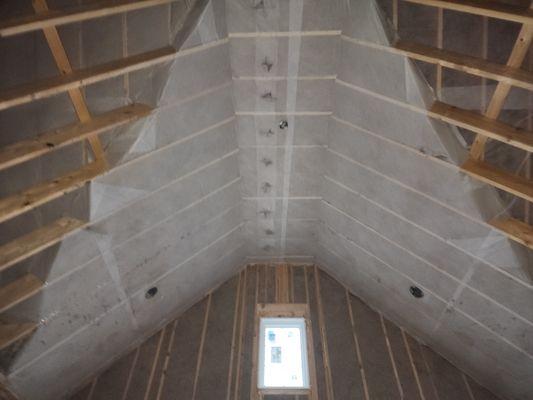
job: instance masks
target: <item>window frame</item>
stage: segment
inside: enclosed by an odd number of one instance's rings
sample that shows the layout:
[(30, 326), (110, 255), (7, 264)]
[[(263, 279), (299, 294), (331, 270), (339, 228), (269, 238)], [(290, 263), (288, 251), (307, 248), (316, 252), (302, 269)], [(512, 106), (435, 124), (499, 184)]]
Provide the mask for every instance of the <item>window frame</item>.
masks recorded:
[[(261, 398), (265, 395), (307, 395), (310, 400), (318, 400), (316, 389), (317, 385), (313, 338), (311, 326), (310, 311), (307, 304), (293, 303), (258, 303), (256, 307), (254, 328), (252, 376), (251, 399), (256, 400)], [(302, 318), (305, 323), (305, 340), (308, 376), (308, 388), (268, 388), (263, 388), (259, 387), (259, 373), (258, 368), (259, 364), (260, 326), (261, 318)]]
[[(304, 317), (260, 317), (259, 325), (260, 329), (259, 336), (258, 381), (258, 389), (309, 389), (309, 370), (307, 350), (307, 336), (306, 323)], [(302, 385), (293, 387), (287, 386), (264, 386), (264, 379), (265, 367), (264, 369), (265, 354), (266, 330), (270, 328), (290, 328), (298, 328), (300, 335), (301, 364), (302, 372)]]

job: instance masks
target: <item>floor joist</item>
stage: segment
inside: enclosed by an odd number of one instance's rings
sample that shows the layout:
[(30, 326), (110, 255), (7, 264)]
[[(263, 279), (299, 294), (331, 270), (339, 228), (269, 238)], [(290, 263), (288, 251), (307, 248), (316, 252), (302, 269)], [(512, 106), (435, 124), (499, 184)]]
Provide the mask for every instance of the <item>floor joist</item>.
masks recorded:
[(533, 73), (525, 70), (495, 63), (476, 57), (438, 48), (412, 42), (400, 40), (396, 43), (394, 47), (396, 51), (413, 59), (435, 64), (452, 69), (468, 73), (477, 76), (505, 83), (528, 90), (533, 90)]
[(43, 14), (23, 16), (0, 23), (0, 37), (4, 37), (33, 31), (43, 29), (49, 27), (62, 25), (98, 18), (105, 17), (117, 14), (170, 3), (177, 0), (119, 0), (117, 1), (104, 1), (72, 7), (62, 10), (51, 10)]
[(525, 178), (505, 171), (481, 161), (473, 160), (471, 158), (461, 166), (461, 170), (473, 177), (486, 183), (524, 199), (533, 203), (533, 182)]
[(504, 20), (516, 22), (524, 24), (529, 24), (533, 23), (533, 13), (530, 9), (525, 9), (492, 1), (452, 0), (405, 0), (405, 1), (418, 4), (472, 14)]
[(0, 313), (4, 312), (39, 292), (43, 285), (43, 282), (34, 275), (29, 273), (0, 288)]
[(59, 242), (69, 233), (85, 225), (84, 222), (73, 218), (63, 217), (43, 227), (39, 228), (0, 247), (0, 272), (19, 262), (32, 256), (41, 251), (54, 245)]
[(48, 97), (68, 91), (73, 89), (92, 84), (131, 72), (166, 62), (174, 58), (176, 54), (176, 50), (172, 46), (124, 58), (84, 69), (78, 70), (68, 74), (39, 81), (26, 84), (5, 90), (0, 94), (0, 110), (28, 103), (32, 101)]
[(0, 223), (33, 209), (39, 206), (73, 191), (81, 187), (91, 180), (95, 177), (105, 172), (105, 168), (101, 163), (93, 162), (80, 169), (50, 181), (41, 183), (22, 192), (0, 199)]
[(0, 170), (8, 168), (18, 164), (38, 157), (50, 152), (86, 139), (91, 136), (102, 133), (144, 117), (151, 113), (152, 108), (143, 104), (133, 104), (99, 115), (95, 116), (87, 122), (74, 123), (52, 131), (44, 133), (34, 138), (18, 142), (0, 149)]
[(36, 323), (30, 322), (0, 322), (0, 350), (1, 350), (31, 334), (38, 326)]
[(511, 239), (521, 244), (533, 249), (533, 227), (524, 222), (518, 220), (513, 218), (505, 217), (501, 217), (493, 219), (488, 223), (504, 233)]
[(478, 113), (452, 106), (443, 102), (435, 101), (429, 111), (429, 116), (471, 131), (524, 150), (529, 152), (533, 152), (533, 132), (519, 130), (505, 123), (487, 117)]

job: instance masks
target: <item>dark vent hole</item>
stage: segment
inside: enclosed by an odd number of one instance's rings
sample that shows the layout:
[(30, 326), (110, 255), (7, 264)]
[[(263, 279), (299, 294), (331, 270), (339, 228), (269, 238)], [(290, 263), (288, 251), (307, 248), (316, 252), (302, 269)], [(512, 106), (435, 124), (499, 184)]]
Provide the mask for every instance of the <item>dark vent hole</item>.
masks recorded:
[(146, 298), (148, 299), (152, 298), (157, 294), (158, 290), (158, 288), (157, 287), (153, 287), (149, 289), (148, 289), (145, 295)]
[(411, 294), (416, 298), (422, 298), (424, 295), (423, 290), (416, 286), (411, 286), (410, 289), (409, 288)]

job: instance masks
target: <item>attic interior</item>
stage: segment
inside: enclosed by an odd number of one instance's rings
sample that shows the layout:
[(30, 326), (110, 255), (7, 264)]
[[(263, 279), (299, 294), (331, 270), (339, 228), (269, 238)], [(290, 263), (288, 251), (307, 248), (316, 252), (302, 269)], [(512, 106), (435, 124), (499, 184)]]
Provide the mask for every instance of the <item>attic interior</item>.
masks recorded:
[(533, 53), (529, 50), (533, 33), (533, 13), (530, 0), (3, 0), (0, 7), (0, 398), (11, 400), (83, 399), (370, 400), (378, 399), (463, 400), (529, 400), (533, 398), (533, 163)]

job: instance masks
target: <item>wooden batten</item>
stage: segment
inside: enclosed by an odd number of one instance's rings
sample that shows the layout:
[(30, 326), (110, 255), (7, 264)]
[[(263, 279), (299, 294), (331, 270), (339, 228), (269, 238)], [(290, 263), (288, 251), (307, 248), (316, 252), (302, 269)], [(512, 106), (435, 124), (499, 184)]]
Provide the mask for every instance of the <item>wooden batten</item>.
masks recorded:
[(38, 184), (20, 193), (4, 198), (0, 200), (0, 223), (33, 209), (39, 206), (73, 191), (81, 187), (97, 176), (103, 173), (105, 169), (102, 163), (94, 162), (80, 169), (62, 176), (53, 180)]
[(505, 83), (528, 90), (533, 90), (533, 73), (525, 70), (495, 63), (476, 57), (408, 41), (400, 40), (394, 46), (396, 51), (410, 58), (438, 65), (452, 69), (464, 72), (477, 76)]
[(5, 348), (29, 335), (36, 329), (38, 325), (33, 322), (9, 322), (0, 322), (0, 350)]
[(9, 145), (0, 149), (0, 170), (5, 169), (38, 157), (61, 148), (89, 138), (90, 136), (99, 134), (129, 123), (151, 114), (152, 108), (143, 104), (133, 104), (119, 108), (103, 114), (95, 116), (87, 122), (74, 123), (52, 131), (44, 133), (36, 137)]
[(20, 237), (0, 247), (0, 272), (19, 262), (24, 260), (45, 249), (52, 246), (60, 241), (69, 233), (76, 229), (80, 228), (85, 225), (85, 222), (73, 218), (63, 217), (48, 225), (35, 230), (30, 233)]
[(43, 282), (34, 275), (29, 273), (14, 281), (0, 288), (0, 313), (4, 312), (39, 292), (43, 285)]
[(436, 101), (429, 110), (429, 116), (485, 136), (490, 138), (513, 146), (529, 152), (533, 152), (533, 132), (519, 130), (509, 125), (487, 117), (478, 113), (456, 107), (442, 102)]
[(511, 239), (533, 250), (533, 227), (524, 222), (518, 220), (513, 218), (507, 217), (497, 217), (488, 223), (505, 234)]
[(520, 176), (510, 173), (488, 164), (482, 161), (478, 161), (470, 158), (461, 166), (461, 170), (473, 177), (486, 183), (531, 202), (533, 201), (533, 182)]
[(97, 18), (105, 17), (117, 14), (170, 3), (177, 0), (120, 0), (116, 1), (102, 1), (95, 3), (72, 7), (62, 10), (51, 10), (45, 13), (37, 15), (30, 15), (16, 18), (0, 23), (0, 37), (10, 36), (61, 25), (84, 21)]
[(169, 46), (163, 48), (124, 58), (99, 65), (75, 71), (71, 73), (18, 86), (3, 91), (0, 95), (0, 110), (28, 103), (35, 100), (41, 99), (66, 92), (72, 89), (78, 88), (128, 73), (166, 62), (173, 59), (176, 55), (176, 51), (173, 47)]
[(461, 0), (405, 0), (405, 1), (418, 4), (472, 14), (504, 20), (516, 22), (524, 24), (529, 24), (533, 23), (533, 13), (530, 9), (525, 9), (510, 5), (504, 4), (500, 2), (484, 0), (483, 1)]

